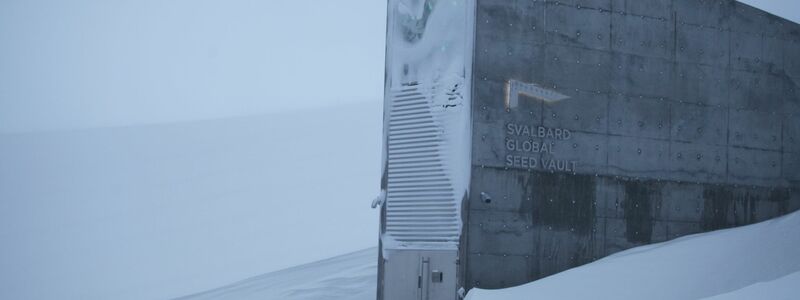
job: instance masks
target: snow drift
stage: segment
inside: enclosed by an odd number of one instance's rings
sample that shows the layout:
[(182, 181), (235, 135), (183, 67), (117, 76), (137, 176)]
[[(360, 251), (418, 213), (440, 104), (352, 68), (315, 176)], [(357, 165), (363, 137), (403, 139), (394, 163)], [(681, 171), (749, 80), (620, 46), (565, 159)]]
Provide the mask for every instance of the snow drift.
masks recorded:
[(498, 290), (473, 289), (469, 293), (466, 300), (565, 299), (701, 299), (709, 297), (713, 299), (797, 299), (800, 291), (800, 211), (786, 216), (749, 226), (688, 236), (667, 242), (630, 249), (578, 268), (573, 269), (521, 286)]
[[(522, 286), (499, 290), (470, 290), (467, 300), (564, 299), (711, 299), (715, 300), (772, 299), (783, 300), (796, 299), (800, 289), (800, 225), (800, 211), (787, 216), (749, 226), (693, 235), (663, 243), (634, 248), (583, 266)], [(217, 289), (181, 298), (187, 300), (220, 299), (271, 299), (300, 300), (345, 299), (358, 300), (375, 299), (376, 248), (369, 249), (256, 277)]]

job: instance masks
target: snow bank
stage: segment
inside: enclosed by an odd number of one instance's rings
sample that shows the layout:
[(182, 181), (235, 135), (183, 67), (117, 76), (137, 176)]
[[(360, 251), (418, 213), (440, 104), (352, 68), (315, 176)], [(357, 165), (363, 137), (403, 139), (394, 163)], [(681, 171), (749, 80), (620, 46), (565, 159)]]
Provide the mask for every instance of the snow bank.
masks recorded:
[(700, 299), (710, 297), (714, 299), (796, 299), (800, 289), (800, 211), (780, 218), (744, 227), (688, 236), (667, 242), (630, 249), (581, 267), (573, 269), (521, 286), (498, 290), (471, 289), (466, 300), (565, 299)]
[(772, 281), (757, 283), (739, 290), (723, 294), (708, 298), (705, 300), (746, 300), (759, 299), (782, 300), (797, 300), (800, 293), (800, 272), (796, 272)]
[[(797, 250), (800, 245), (800, 212), (785, 217), (750, 226), (690, 236), (664, 243), (635, 248), (581, 267), (558, 274), (527, 285), (501, 290), (470, 290), (467, 300), (562, 299), (698, 299), (718, 300), (771, 299), (796, 299), (800, 288), (800, 260)], [(345, 300), (374, 300), (375, 290), (377, 248), (365, 250), (256, 277), (213, 290), (181, 298), (183, 300), (226, 299)]]

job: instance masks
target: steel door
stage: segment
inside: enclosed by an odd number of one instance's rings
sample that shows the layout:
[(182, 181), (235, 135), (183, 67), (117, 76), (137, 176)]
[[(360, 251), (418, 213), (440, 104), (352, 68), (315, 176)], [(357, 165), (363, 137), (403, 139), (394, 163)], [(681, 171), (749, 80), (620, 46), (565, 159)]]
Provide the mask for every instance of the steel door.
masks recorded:
[(453, 250), (387, 250), (385, 260), (386, 273), (384, 291), (384, 300), (457, 300), (456, 289), (457, 251)]

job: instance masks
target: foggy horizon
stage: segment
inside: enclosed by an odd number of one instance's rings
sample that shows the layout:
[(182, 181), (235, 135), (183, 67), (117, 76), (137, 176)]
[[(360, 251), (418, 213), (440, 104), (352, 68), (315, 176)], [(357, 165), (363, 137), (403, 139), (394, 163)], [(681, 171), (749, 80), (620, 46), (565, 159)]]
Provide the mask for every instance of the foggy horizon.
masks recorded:
[[(82, 1), (62, 2), (41, 0), (37, 1), (5, 1), (0, 4), (0, 37), (5, 46), (0, 52), (0, 133), (117, 126), (198, 120), (268, 113), (357, 102), (381, 102), (383, 95), (385, 15), (385, 2), (361, 0), (344, 4), (306, 0), (302, 1), (272, 2), (230, 1), (223, 4), (210, 1), (148, 1), (126, 2)], [(800, 3), (771, 0), (749, 0), (744, 2), (795, 21), (800, 20)]]

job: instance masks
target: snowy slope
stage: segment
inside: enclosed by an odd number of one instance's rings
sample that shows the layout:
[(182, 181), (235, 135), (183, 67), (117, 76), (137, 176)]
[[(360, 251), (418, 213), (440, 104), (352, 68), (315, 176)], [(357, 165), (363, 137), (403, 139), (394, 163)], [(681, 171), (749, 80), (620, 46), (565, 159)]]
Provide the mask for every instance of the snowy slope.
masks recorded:
[(742, 300), (759, 299), (782, 300), (795, 300), (800, 298), (800, 272), (796, 272), (771, 281), (761, 282), (757, 283), (735, 291), (708, 298), (705, 300)]
[(0, 134), (0, 299), (165, 299), (202, 291), (253, 276), (374, 246), (377, 241), (378, 214), (368, 206), (379, 190), (380, 171), (381, 109), (378, 102), (269, 115), (160, 125), (17, 134)]
[(689, 236), (663, 243), (634, 248), (581, 267), (569, 270), (526, 285), (500, 290), (470, 290), (467, 300), (566, 299), (699, 299), (716, 296), (712, 299), (800, 299), (800, 211), (790, 215), (750, 226)]
[[(800, 211), (788, 216), (750, 226), (694, 235), (663, 243), (634, 248), (584, 266), (577, 268), (519, 287), (493, 291), (474, 289), (467, 296), (467, 300), (564, 299), (698, 299), (721, 300), (770, 299), (782, 300), (797, 299), (800, 291)], [(256, 277), (213, 290), (181, 298), (185, 300), (217, 299), (221, 300), (250, 299), (319, 300), (327, 299), (344, 300), (358, 300), (375, 299), (376, 248), (365, 250)]]
[(312, 263), (275, 272), (241, 281), (221, 288), (181, 298), (181, 300), (229, 299), (243, 300), (270, 299), (315, 300), (374, 300), (376, 295), (377, 259), (377, 247), (364, 250)]

